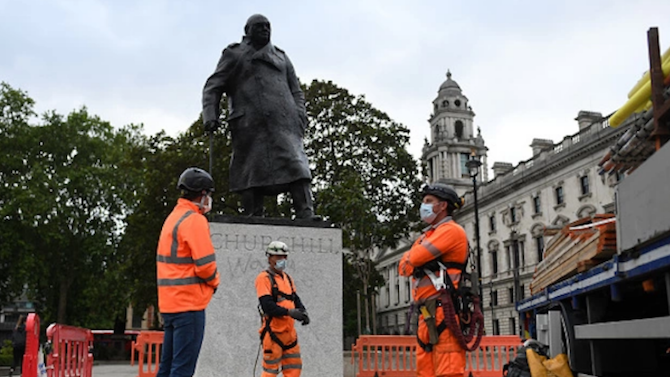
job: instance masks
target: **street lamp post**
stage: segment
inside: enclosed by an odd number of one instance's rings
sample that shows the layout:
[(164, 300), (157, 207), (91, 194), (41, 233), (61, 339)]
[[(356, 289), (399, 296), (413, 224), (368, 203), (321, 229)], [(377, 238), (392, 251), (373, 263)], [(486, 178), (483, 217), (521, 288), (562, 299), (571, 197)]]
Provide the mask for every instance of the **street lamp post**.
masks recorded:
[[(483, 292), (481, 281), (481, 251), (480, 244), (479, 221), (478, 203), (477, 186), (477, 176), (482, 163), (476, 159), (473, 152), (470, 159), (466, 163), (466, 167), (468, 168), (470, 177), (472, 178), (474, 199), (475, 232), (476, 250), (476, 258), (478, 277), (478, 284), (480, 300), (483, 300)], [(483, 301), (481, 303), (483, 311)]]

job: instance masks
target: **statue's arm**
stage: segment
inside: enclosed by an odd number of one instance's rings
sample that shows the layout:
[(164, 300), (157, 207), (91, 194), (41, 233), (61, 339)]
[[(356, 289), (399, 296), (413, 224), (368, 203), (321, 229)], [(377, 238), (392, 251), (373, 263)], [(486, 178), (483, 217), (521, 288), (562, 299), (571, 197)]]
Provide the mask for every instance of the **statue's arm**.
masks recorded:
[(287, 55), (285, 55), (287, 64), (287, 76), (288, 84), (295, 102), (302, 114), (306, 118), (306, 114), (305, 99), (303, 91), (301, 89), (299, 81), (294, 68), (290, 60)]
[(223, 94), (226, 90), (235, 64), (235, 58), (233, 53), (226, 48), (222, 54), (220, 59), (214, 72), (207, 80), (204, 86), (202, 99), (203, 111), (203, 124), (213, 120), (218, 120), (220, 113), (219, 105)]

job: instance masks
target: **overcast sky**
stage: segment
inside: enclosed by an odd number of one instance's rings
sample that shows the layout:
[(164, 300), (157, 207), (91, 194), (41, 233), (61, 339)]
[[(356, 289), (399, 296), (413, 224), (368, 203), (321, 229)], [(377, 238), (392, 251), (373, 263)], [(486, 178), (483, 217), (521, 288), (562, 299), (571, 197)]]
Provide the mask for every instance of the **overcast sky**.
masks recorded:
[(448, 69), (468, 97), (489, 150), (489, 167), (497, 160), (515, 164), (532, 156), (529, 145), (534, 137), (558, 140), (579, 130), (574, 116), (582, 109), (609, 114), (625, 102), (628, 91), (648, 68), (646, 31), (653, 26), (659, 26), (662, 52), (670, 45), (670, 0), (494, 1), (396, 1), (392, 0), (284, 1), (87, 0), (83, 1), (0, 0), (0, 80), (26, 91), (37, 103), (38, 112), (53, 109), (65, 114), (83, 105), (115, 126), (143, 122), (147, 133), (153, 134), (164, 128), (172, 136), (185, 129), (200, 115), (202, 86), (213, 70), (224, 47), (241, 39), (246, 18), (255, 13), (265, 14), (272, 22), (272, 42), (288, 53), (303, 83), (315, 79), (330, 80), (356, 94), (364, 94), (370, 103), (411, 129), (410, 151), (418, 160), (424, 137), (429, 136), (428, 120), (434, 99)]

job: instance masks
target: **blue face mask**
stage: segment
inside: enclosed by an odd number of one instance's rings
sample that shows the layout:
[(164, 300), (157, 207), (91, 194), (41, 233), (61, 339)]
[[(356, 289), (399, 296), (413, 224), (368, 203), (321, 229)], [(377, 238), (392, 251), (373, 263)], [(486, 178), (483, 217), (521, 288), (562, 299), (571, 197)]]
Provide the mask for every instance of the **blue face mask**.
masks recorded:
[(433, 204), (431, 203), (422, 203), (420, 207), (420, 216), (423, 221), (429, 224), (433, 224), (432, 223), (435, 219), (437, 215), (437, 214), (433, 212)]
[(277, 270), (281, 271), (285, 270), (285, 269), (287, 265), (287, 259), (281, 259), (276, 262), (275, 267)]

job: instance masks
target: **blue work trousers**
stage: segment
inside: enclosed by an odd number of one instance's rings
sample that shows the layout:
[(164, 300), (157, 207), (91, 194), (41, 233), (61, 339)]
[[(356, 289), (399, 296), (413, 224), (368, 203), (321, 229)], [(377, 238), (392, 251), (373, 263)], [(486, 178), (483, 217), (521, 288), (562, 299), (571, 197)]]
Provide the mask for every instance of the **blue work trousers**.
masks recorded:
[(194, 375), (195, 370), (203, 339), (205, 324), (205, 310), (199, 311), (192, 311), (180, 313), (162, 313), (164, 324), (164, 337), (161, 360), (158, 372), (156, 377), (190, 377)]

